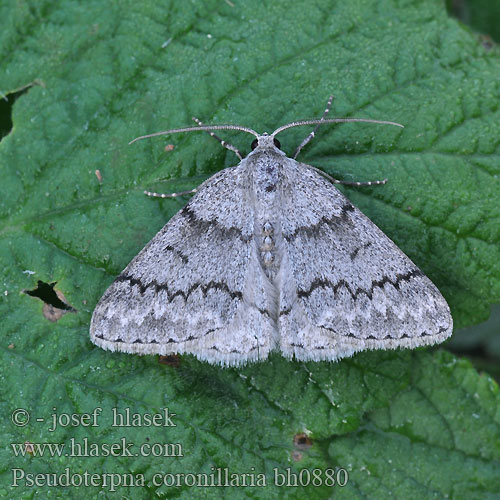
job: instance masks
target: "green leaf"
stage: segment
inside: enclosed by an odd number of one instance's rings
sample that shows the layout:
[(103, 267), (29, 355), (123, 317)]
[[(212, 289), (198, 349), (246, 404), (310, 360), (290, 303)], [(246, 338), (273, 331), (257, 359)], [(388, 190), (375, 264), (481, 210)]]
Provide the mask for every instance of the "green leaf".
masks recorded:
[[(11, 109), (12, 130), (0, 142), (1, 296), (2, 447), (0, 496), (11, 498), (102, 498), (102, 494), (138, 499), (167, 498), (465, 498), (497, 498), (500, 492), (500, 426), (498, 385), (466, 363), (444, 352), (367, 352), (336, 364), (288, 362), (279, 356), (241, 369), (221, 369), (183, 355), (179, 366), (160, 365), (157, 358), (106, 352), (92, 345), (87, 334), (92, 310), (105, 289), (133, 257), (186, 201), (145, 198), (143, 189), (167, 192), (193, 188), (208, 176), (238, 161), (205, 133), (184, 134), (127, 145), (137, 135), (191, 124), (193, 114), (208, 123), (235, 123), (266, 131), (293, 120), (320, 116), (329, 94), (335, 95), (333, 116), (355, 116), (403, 122), (405, 130), (362, 123), (323, 127), (300, 159), (340, 178), (360, 180), (390, 179), (385, 186), (344, 190), (351, 200), (392, 238), (438, 286), (450, 304), (457, 327), (485, 320), (491, 303), (500, 302), (500, 213), (498, 79), (500, 64), (497, 51), (486, 51), (473, 35), (447, 16), (443, 6), (433, 1), (283, 2), (232, 1), (154, 2), (38, 2), (3, 2), (0, 8), (1, 93), (17, 99)], [(223, 488), (155, 485), (154, 478), (170, 473), (210, 473), (215, 466), (235, 473), (266, 474), (267, 487)], [(160, 412), (168, 406), (174, 426), (111, 427), (112, 408), (142, 414)], [(183, 456), (106, 456), (103, 445), (142, 445), (180, 444)], [(316, 469), (322, 486), (273, 485), (273, 468), (282, 473)], [(10, 443), (64, 443), (64, 454), (16, 457)], [(98, 426), (70, 425), (50, 431), (51, 415), (89, 414), (102, 407)], [(61, 314), (22, 290), (35, 290), (39, 280), (49, 302), (52, 288), (72, 311)], [(46, 483), (69, 472), (74, 481), (97, 473), (94, 485), (53, 487)], [(69, 455), (72, 440), (81, 445), (84, 439), (101, 446), (98, 457)], [(291, 153), (309, 131), (295, 128), (280, 136), (283, 149)], [(346, 469), (349, 481), (345, 487), (325, 485), (328, 469)], [(223, 136), (244, 151), (249, 151), (249, 136), (229, 133)], [(30, 422), (16, 427), (10, 417), (17, 408), (28, 410)], [(126, 474), (144, 475), (145, 486), (125, 484)], [(42, 474), (31, 487), (26, 475)], [(24, 471), (25, 477), (13, 486), (13, 478)], [(171, 455), (179, 448), (166, 446)]]

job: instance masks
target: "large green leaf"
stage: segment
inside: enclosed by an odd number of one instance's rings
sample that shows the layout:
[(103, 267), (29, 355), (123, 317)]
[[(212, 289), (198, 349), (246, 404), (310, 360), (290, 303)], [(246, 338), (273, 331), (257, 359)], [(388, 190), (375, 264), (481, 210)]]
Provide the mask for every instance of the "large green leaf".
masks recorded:
[[(0, 3), (0, 90), (8, 97), (33, 82), (12, 106), (12, 130), (0, 142), (1, 291), (2, 335), (2, 456), (0, 496), (11, 498), (100, 498), (101, 489), (111, 497), (110, 478), (101, 475), (94, 487), (31, 487), (25, 478), (13, 487), (14, 468), (33, 474), (89, 473), (144, 474), (145, 486), (120, 486), (113, 495), (134, 498), (388, 498), (497, 498), (500, 493), (500, 425), (498, 387), (486, 376), (479, 376), (469, 364), (442, 352), (368, 352), (336, 364), (287, 362), (276, 354), (267, 361), (238, 369), (221, 369), (184, 355), (179, 366), (164, 366), (155, 358), (106, 352), (90, 344), (87, 330), (94, 305), (115, 276), (186, 201), (145, 198), (143, 189), (167, 192), (190, 188), (237, 159), (205, 134), (179, 135), (126, 146), (137, 135), (190, 124), (192, 114), (209, 123), (236, 123), (264, 131), (296, 119), (320, 116), (329, 93), (336, 96), (333, 115), (367, 117), (404, 123), (405, 129), (364, 124), (325, 126), (300, 158), (340, 178), (357, 180), (390, 179), (385, 186), (343, 191), (417, 263), (447, 297), (457, 326), (476, 323), (486, 318), (491, 303), (500, 302), (500, 213), (498, 80), (500, 61), (496, 50), (490, 52), (456, 22), (448, 19), (443, 6), (433, 1), (284, 2), (230, 1), (157, 2), (37, 1)], [(227, 467), (232, 473), (267, 473), (267, 487), (217, 488), (156, 486), (153, 474), (211, 472), (211, 467)], [(84, 438), (99, 445), (133, 441), (135, 454), (142, 443), (180, 443), (183, 457), (121, 456), (67, 457), (72, 438), (81, 443)], [(286, 470), (319, 469), (323, 481), (329, 468), (344, 468), (350, 477), (346, 486), (273, 486), (273, 469)], [(145, 414), (169, 407), (175, 427), (111, 427), (111, 408)], [(42, 301), (21, 291), (35, 289), (39, 279), (49, 297), (51, 284), (75, 310), (51, 322)], [(98, 427), (71, 426), (49, 431), (52, 414), (91, 413), (96, 406), (103, 409)], [(11, 443), (65, 443), (63, 455), (16, 457)], [(291, 153), (309, 130), (296, 128), (280, 136), (283, 149)], [(14, 426), (10, 417), (16, 408), (25, 408), (32, 418), (26, 426)], [(224, 135), (246, 152), (251, 138), (241, 134)]]

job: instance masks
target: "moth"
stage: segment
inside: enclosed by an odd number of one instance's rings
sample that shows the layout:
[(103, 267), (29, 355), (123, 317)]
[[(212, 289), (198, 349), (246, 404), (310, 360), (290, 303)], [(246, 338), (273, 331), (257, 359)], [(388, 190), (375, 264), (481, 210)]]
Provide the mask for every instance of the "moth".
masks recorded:
[[(168, 130), (135, 139), (198, 130), (206, 130), (240, 158), (239, 164), (218, 172), (194, 190), (195, 194), (183, 209), (174, 216), (130, 263), (105, 292), (94, 310), (90, 330), (91, 342), (105, 349), (130, 353), (163, 355), (189, 353), (204, 361), (225, 366), (233, 366), (266, 359), (271, 351), (278, 350), (287, 358), (306, 361), (337, 360), (367, 349), (411, 348), (443, 342), (452, 332), (452, 319), (448, 305), (438, 289), (398, 247), (332, 184), (339, 183), (360, 185), (383, 183), (352, 183), (336, 180), (313, 167), (295, 160), (300, 151), (313, 137), (319, 124), (359, 121), (403, 126), (392, 122), (353, 118), (325, 118), (331, 103), (331, 97), (322, 118), (288, 123), (269, 134), (234, 125), (206, 126), (196, 120), (199, 126)], [(282, 150), (276, 136), (290, 127), (317, 125), (290, 159)], [(239, 130), (256, 136), (250, 153), (245, 157), (233, 146), (215, 136), (213, 130)], [(150, 195), (164, 197), (182, 194), (162, 195), (146, 192)]]

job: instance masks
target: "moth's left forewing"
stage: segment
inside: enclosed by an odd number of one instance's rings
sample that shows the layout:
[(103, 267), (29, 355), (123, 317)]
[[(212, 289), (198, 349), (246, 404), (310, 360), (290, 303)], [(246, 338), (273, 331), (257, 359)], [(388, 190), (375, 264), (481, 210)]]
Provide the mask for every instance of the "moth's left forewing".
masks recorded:
[(420, 346), (443, 342), (452, 333), (452, 320), (447, 303), (435, 286), (391, 240), (328, 181), (304, 164), (289, 159), (283, 171), (281, 224), (283, 240), (283, 257), (280, 278), (280, 301), (279, 324), (282, 351), (286, 356), (306, 360), (336, 360), (362, 350)]
[(104, 294), (94, 310), (90, 331), (91, 340), (100, 347), (115, 351), (144, 354), (192, 353), (200, 359), (225, 365), (237, 365), (252, 360), (265, 358), (274, 345), (275, 325), (270, 317), (265, 279), (258, 263), (256, 249), (253, 243), (253, 209), (250, 197), (249, 175), (246, 162), (216, 174), (203, 184), (184, 209), (177, 213), (126, 268)]

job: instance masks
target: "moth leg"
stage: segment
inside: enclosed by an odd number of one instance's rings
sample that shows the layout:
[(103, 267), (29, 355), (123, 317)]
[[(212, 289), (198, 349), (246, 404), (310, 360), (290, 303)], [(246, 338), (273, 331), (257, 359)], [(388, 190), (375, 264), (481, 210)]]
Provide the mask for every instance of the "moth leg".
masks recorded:
[[(243, 156), (241, 152), (235, 147), (229, 143), (228, 143), (219, 137), (214, 133), (210, 131), (207, 131), (211, 137), (212, 137), (218, 141), (222, 146), (236, 154), (240, 160), (243, 160)], [(195, 121), (199, 126), (203, 126), (204, 125), (198, 118), (194, 117), (192, 117), (193, 121)]]
[(295, 152), (293, 159), (297, 159), (296, 158), (300, 152), (315, 136), (315, 134), (321, 123), (325, 118), (330, 110), (333, 99), (333, 96), (330, 96), (323, 114), (320, 120), (320, 121), (313, 130), (302, 142), (298, 147)]
[(334, 178), (328, 174), (321, 170), (317, 168), (310, 165), (304, 164), (304, 165), (313, 170), (317, 172), (321, 175), (329, 180), (334, 184), (339, 184), (355, 186), (363, 186), (382, 185), (386, 183), (388, 179), (387, 178), (382, 180), (372, 181), (361, 182), (353, 181), (349, 181), (339, 180)]
[(150, 192), (145, 190), (144, 193), (148, 196), (152, 197), (167, 198), (176, 198), (174, 197), (190, 194), (196, 193), (197, 192), (197, 188), (193, 188), (195, 189), (190, 190), (172, 193), (163, 194), (163, 193)]

